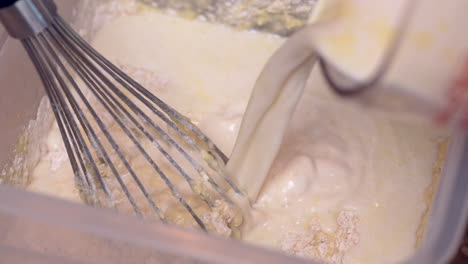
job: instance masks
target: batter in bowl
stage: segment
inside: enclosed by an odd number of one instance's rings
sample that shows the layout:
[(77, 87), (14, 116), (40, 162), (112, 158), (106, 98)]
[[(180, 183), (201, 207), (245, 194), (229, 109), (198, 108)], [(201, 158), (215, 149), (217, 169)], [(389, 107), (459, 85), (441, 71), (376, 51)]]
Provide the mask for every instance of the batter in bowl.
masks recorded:
[[(278, 154), (269, 170), (266, 182), (253, 205), (251, 223), (242, 234), (242, 239), (251, 243), (281, 249), (289, 253), (333, 263), (377, 263), (394, 262), (412, 253), (416, 245), (417, 232), (429, 204), (424, 193), (433, 180), (432, 170), (437, 154), (437, 144), (443, 134), (432, 127), (407, 124), (390, 120), (341, 101), (329, 94), (318, 73), (313, 71), (290, 121)], [(283, 42), (282, 38), (264, 33), (236, 31), (224, 26), (186, 20), (173, 16), (161, 14), (152, 9), (141, 8), (106, 22), (93, 39), (92, 45), (112, 61), (119, 65), (140, 83), (192, 120), (227, 154), (231, 154), (252, 88), (265, 62)], [(57, 127), (53, 125), (45, 143), (47, 151), (34, 171), (29, 189), (79, 201), (80, 197), (73, 180), (73, 175)], [(228, 230), (219, 228), (214, 231), (227, 236), (231, 235)]]

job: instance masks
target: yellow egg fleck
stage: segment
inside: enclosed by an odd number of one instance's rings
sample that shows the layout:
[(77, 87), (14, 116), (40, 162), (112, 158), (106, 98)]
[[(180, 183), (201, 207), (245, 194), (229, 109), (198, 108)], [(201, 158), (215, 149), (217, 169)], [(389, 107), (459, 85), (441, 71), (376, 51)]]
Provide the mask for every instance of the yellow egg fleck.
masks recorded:
[(428, 49), (432, 47), (433, 46), (434, 38), (433, 34), (429, 32), (417, 32), (413, 34), (412, 34), (410, 38), (412, 43), (419, 49)]

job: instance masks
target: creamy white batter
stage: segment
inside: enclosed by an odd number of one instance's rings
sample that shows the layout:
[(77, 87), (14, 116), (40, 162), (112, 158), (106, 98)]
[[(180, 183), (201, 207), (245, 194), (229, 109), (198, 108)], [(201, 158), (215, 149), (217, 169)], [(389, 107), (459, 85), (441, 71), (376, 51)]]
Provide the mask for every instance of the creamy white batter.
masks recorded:
[[(427, 206), (424, 193), (433, 179), (432, 170), (435, 160), (440, 132), (431, 127), (418, 126), (389, 120), (337, 99), (330, 95), (315, 69), (302, 94), (296, 93), (299, 102), (290, 121), (277, 155), (267, 175), (267, 180), (253, 206), (251, 223), (243, 233), (243, 239), (252, 243), (282, 249), (291, 253), (336, 263), (387, 263), (401, 259), (414, 251), (418, 229)], [(190, 118), (227, 154), (231, 153), (248, 100), (256, 79), (266, 61), (283, 42), (280, 37), (254, 32), (241, 32), (222, 26), (186, 20), (158, 13), (152, 10), (141, 10), (133, 14), (123, 16), (105, 24), (91, 43), (104, 55), (124, 68), (134, 78), (169, 104)], [(35, 169), (30, 189), (74, 200), (79, 200), (68, 161), (55, 124), (47, 138), (47, 153)], [(255, 162), (265, 161), (263, 155), (257, 155)]]

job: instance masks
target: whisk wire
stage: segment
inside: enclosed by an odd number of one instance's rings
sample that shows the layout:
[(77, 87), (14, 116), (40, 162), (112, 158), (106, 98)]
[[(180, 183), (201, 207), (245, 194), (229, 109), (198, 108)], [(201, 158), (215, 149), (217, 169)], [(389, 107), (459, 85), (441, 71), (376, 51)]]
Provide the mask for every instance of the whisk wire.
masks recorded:
[[(66, 73), (65, 67), (46, 39), (42, 35), (38, 36), (44, 41), (49, 52), (56, 61), (58, 65), (68, 78), (76, 92), (89, 111), (117, 155), (129, 172), (147, 199), (153, 207), (156, 213), (159, 217), (161, 216), (159, 208), (155, 204), (153, 200), (149, 196), (147, 191), (122, 153), (118, 145), (106, 128), (103, 122), (89, 102), (86, 98), (81, 90), (68, 72)], [(98, 138), (95, 136), (95, 132), (91, 132), (94, 134), (93, 139), (96, 143), (109, 166), (120, 182), (122, 182), (122, 187), (126, 189), (119, 174), (102, 145)], [(65, 46), (59, 45), (55, 35), (54, 37), (53, 30), (47, 30), (51, 32), (52, 38), (54, 41), (55, 46), (66, 60), (70, 63), (69, 56), (72, 55), (66, 53)], [(76, 73), (86, 82), (88, 88), (94, 87), (93, 85), (80, 70), (79, 65), (73, 65)], [(141, 212), (133, 198), (130, 198), (137, 214), (141, 214)], [(99, 101), (102, 98), (97, 97)], [(89, 127), (91, 131), (93, 127)], [(64, 91), (68, 94), (70, 92)], [(91, 88), (90, 90), (94, 92)]]
[[(51, 101), (51, 106), (56, 117), (58, 127), (61, 133), (68, 140), (64, 140), (64, 145), (70, 160), (72, 169), (79, 186), (85, 186), (85, 182), (91, 186), (92, 192), (90, 193), (95, 193), (96, 188), (93, 182), (86, 173), (86, 167), (80, 153), (79, 149), (83, 150), (82, 138), (77, 140), (78, 136), (75, 130), (70, 128), (71, 124), (63, 121), (69, 119), (65, 116), (69, 110), (64, 111), (67, 106), (62, 104), (62, 101), (58, 100), (58, 96), (55, 92), (55, 89), (50, 89), (50, 87), (54, 87), (55, 83), (50, 79), (50, 73), (46, 70), (44, 65), (40, 61), (37, 55), (38, 53), (34, 51), (34, 47), (30, 40), (24, 40), (23, 44), (27, 52), (30, 56), (34, 64), (40, 73), (40, 76), (43, 82), (48, 84), (46, 87), (46, 92)], [(81, 171), (78, 166), (77, 161), (78, 160), (81, 166)], [(71, 147), (69, 142), (73, 143), (73, 150)]]
[[(95, 96), (111, 115), (116, 122), (124, 131), (145, 158), (163, 179), (171, 190), (173, 194), (187, 209), (202, 228), (205, 228), (202, 222), (198, 217), (193, 210), (164, 173), (148, 154), (126, 126), (117, 116), (114, 112), (120, 109), (157, 147), (185, 177), (190, 181), (192, 180), (180, 167), (160, 145), (133, 117), (103, 86), (103, 84), (93, 76), (91, 71), (85, 67), (83, 65), (75, 56), (78, 53), (73, 53), (69, 51), (63, 51), (67, 53), (67, 61), (70, 57), (69, 63), (76, 67), (78, 73), (87, 84), (90, 89)], [(132, 176), (134, 176), (140, 188), (144, 193), (146, 197), (153, 207), (157, 207), (141, 183), (137, 176), (133, 172)], [(101, 80), (109, 82), (109, 86), (111, 86), (115, 89), (118, 89), (105, 77), (101, 75)], [(127, 169), (131, 170), (130, 165)], [(160, 218), (162, 218), (161, 214), (159, 213)], [(160, 212), (158, 207), (158, 212)]]
[[(42, 54), (41, 58), (44, 64), (46, 64), (49, 71), (49, 76), (53, 76), (54, 80), (60, 84), (61, 89), (58, 88), (54, 81), (52, 81), (53, 85), (51, 91), (57, 95), (59, 105), (64, 106), (68, 109), (66, 101), (70, 105), (74, 112), (74, 115), (70, 113), (68, 115), (69, 119), (66, 120), (75, 124), (74, 117), (76, 117), (80, 123), (91, 145), (95, 151), (103, 156), (110, 168), (114, 171), (118, 178), (120, 177), (117, 172), (107, 153), (98, 138), (93, 128), (81, 109), (78, 103), (75, 99), (58, 70), (59, 68), (74, 88), (79, 88), (71, 75), (58, 58), (58, 56), (52, 48), (44, 36), (45, 31), (37, 36), (38, 39), (32, 39), (32, 42), (37, 49), (39, 54)], [(94, 172), (97, 172), (97, 177), (104, 191), (108, 197), (111, 197), (109, 189), (95, 163), (95, 159), (89, 152), (89, 160), (85, 160), (92, 164)], [(73, 130), (80, 134), (80, 130), (76, 125)], [(134, 202), (134, 200), (128, 192), (130, 202)], [(136, 213), (141, 213), (137, 207), (136, 209)], [(57, 64), (56, 64), (49, 58), (52, 57)], [(125, 185), (121, 187), (126, 191)], [(86, 144), (84, 140), (82, 142)]]
[[(120, 109), (156, 146), (170, 162), (184, 177), (190, 184), (193, 181), (182, 169), (177, 163), (143, 127), (130, 114), (103, 86), (103, 84), (99, 81), (104, 81), (108, 83), (108, 86), (115, 90), (118, 88), (104, 76), (100, 73), (99, 80), (91, 73), (94, 73), (82, 64), (75, 56), (80, 53), (71, 51), (61, 47), (68, 62), (74, 66), (78, 70), (77, 72), (85, 82), (95, 96), (111, 115), (132, 141), (141, 153), (150, 164), (158, 173), (169, 187), (176, 198), (183, 204), (200, 226), (204, 228), (203, 224), (182, 196), (173, 185), (164, 173), (144, 150), (139, 143), (114, 112)], [(131, 168), (128, 168), (137, 183), (153, 207), (157, 207), (154, 202), (150, 197), (136, 175), (131, 172)], [(55, 41), (57, 41), (56, 32), (53, 32)], [(205, 201), (211, 206), (214, 205), (208, 200)], [(158, 126), (159, 131), (164, 132)], [(95, 74), (99, 72), (94, 69)], [(87, 64), (92, 67), (91, 63)], [(144, 114), (142, 111), (140, 114)], [(81, 59), (86, 59), (85, 57)]]

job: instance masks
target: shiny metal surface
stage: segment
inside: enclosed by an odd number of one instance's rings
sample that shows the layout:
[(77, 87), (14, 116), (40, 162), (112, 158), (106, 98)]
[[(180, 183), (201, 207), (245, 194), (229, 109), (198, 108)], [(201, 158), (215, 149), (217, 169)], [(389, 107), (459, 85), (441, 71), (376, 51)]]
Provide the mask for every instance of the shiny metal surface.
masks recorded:
[(42, 0), (20, 0), (8, 7), (0, 9), (0, 20), (5, 27), (8, 33), (13, 37), (22, 39), (39, 34), (46, 28), (47, 28), (50, 22), (57, 13), (57, 9), (54, 3), (48, 0), (40, 1)]

